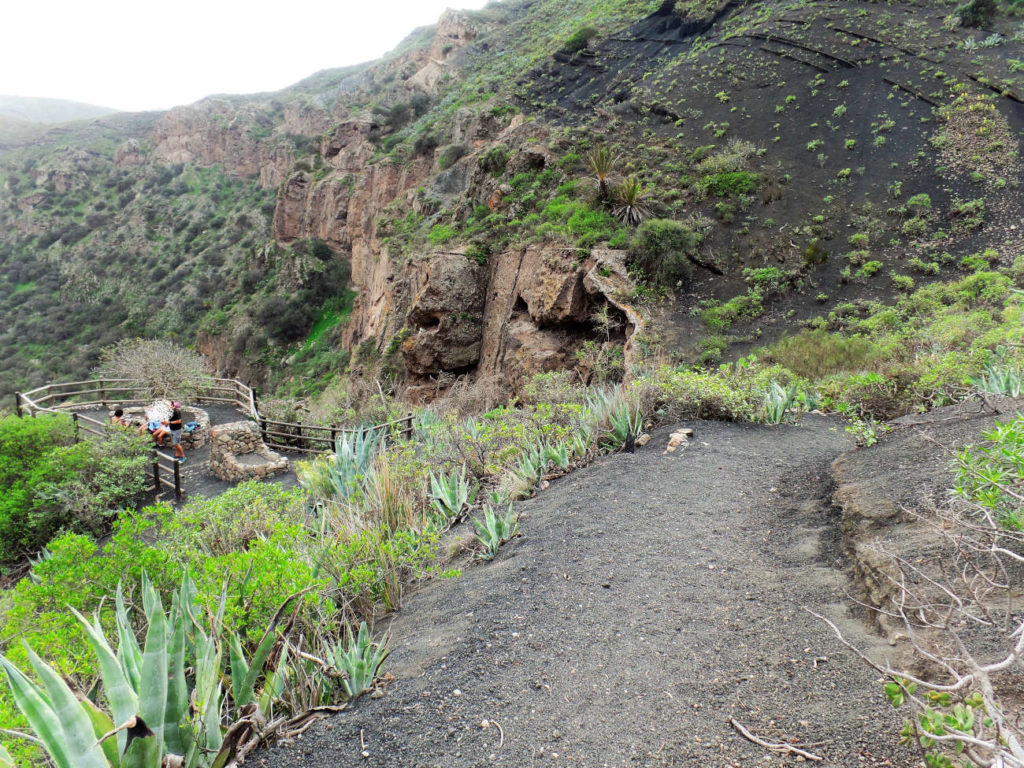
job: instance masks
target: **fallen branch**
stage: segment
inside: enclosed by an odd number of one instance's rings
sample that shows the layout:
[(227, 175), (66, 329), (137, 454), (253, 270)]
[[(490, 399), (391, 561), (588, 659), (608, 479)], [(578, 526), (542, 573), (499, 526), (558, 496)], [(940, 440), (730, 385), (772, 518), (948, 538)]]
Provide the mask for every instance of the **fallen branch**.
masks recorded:
[(758, 737), (752, 733), (731, 716), (728, 721), (746, 738), (752, 742), (761, 746), (774, 753), (783, 755), (794, 754), (812, 761), (822, 761), (824, 758), (789, 744), (768, 742)]

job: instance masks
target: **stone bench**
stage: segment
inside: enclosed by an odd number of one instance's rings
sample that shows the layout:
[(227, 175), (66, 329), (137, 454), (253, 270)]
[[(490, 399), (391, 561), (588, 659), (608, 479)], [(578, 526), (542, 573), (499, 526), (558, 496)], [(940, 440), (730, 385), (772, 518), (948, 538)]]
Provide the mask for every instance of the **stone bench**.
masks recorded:
[(261, 439), (257, 425), (250, 421), (240, 421), (215, 426), (210, 429), (211, 445), (209, 468), (213, 475), (222, 480), (233, 483), (256, 478), (265, 478), (289, 471), (289, 460), (268, 448)]

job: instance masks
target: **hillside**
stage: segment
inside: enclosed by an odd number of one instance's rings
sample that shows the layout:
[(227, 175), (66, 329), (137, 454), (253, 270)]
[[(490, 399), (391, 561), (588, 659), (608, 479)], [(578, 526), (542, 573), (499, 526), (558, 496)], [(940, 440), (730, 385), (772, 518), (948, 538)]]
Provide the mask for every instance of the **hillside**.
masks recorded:
[[(528, 2), (498, 3), (476, 13), (447, 13), (436, 27), (419, 30), (387, 58), (366, 66), (320, 73), (282, 92), (248, 97), (215, 97), (161, 114), (110, 117), (13, 143), (0, 153), (1, 391), (88, 371), (102, 346), (125, 335), (168, 336), (200, 347), (218, 370), (291, 395), (314, 393), (341, 372), (370, 373), (427, 399), (465, 374), (514, 386), (524, 374), (567, 366), (616, 371), (643, 349), (661, 348), (678, 359), (712, 364), (806, 326), (841, 329), (923, 286), (984, 268), (1012, 272), (1021, 252), (1019, 135), (1024, 127), (1021, 34), (1013, 16), (961, 20), (945, 6), (842, 3)], [(611, 200), (619, 182), (632, 178), (637, 215), (669, 222), (639, 228)], [(595, 203), (590, 159), (607, 148), (610, 200)]]
[(41, 123), (61, 123), (100, 117), (112, 114), (118, 110), (66, 100), (0, 95), (0, 117), (26, 122)]

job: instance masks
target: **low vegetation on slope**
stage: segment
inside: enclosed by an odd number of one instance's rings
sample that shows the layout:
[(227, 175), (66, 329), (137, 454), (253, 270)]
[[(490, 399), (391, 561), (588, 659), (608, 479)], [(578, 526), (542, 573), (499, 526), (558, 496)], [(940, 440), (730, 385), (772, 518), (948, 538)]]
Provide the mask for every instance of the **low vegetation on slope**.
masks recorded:
[[(190, 710), (175, 703), (173, 728), (203, 729), (209, 751), (251, 699), (287, 719), (358, 694), (344, 660), (363, 652), (362, 674), (371, 684), (382, 651), (359, 625), (401, 605), (404, 590), (420, 579), (448, 575), (447, 558), (468, 546), (487, 559), (516, 530), (509, 504), (598, 452), (630, 447), (649, 424), (691, 417), (778, 422), (804, 409), (841, 412), (861, 444), (874, 443), (890, 417), (994, 393), (1019, 394), (1024, 373), (1020, 217), (1021, 31), (1013, 6), (993, 16), (980, 0), (957, 9), (894, 5), (595, 2), (497, 4), (471, 16), (457, 48), (424, 31), (380, 65), (321, 76), (267, 101), (216, 102), (197, 107), (199, 129), (234, 140), (237, 153), (172, 162), (156, 152), (152, 123), (112, 122), (8, 149), (0, 159), (0, 393), (94, 367), (103, 346), (125, 336), (171, 337), (201, 346), (221, 367), (248, 372), (278, 390), (267, 411), (293, 419), (348, 425), (333, 454), (303, 465), (301, 492), (248, 483), (212, 500), (111, 512), (131, 500), (137, 467), (130, 445), (100, 454), (92, 444), (71, 444), (66, 420), (0, 421), (0, 480), (20, 488), (0, 508), (5, 563), (42, 551), (28, 576), (2, 596), (0, 642), (10, 663), (50, 681), (48, 697), (68, 696), (20, 643), (23, 639), (78, 690), (89, 690), (99, 673), (114, 716), (119, 710), (98, 637), (119, 635), (119, 645), (163, 625), (180, 627), (178, 681), (197, 691), (201, 663), (218, 698)], [(430, 253), (451, 250), (485, 280), (503, 254), (540, 244), (585, 261), (597, 245), (625, 251), (639, 288), (619, 301), (642, 307), (648, 325), (624, 347), (624, 324), (606, 305), (564, 327), (577, 369), (522, 377), (512, 400), (466, 366), (438, 371), (430, 386), (448, 399), (416, 410), (413, 441), (389, 440), (355, 426), (384, 420), (405, 408), (391, 395), (407, 377), (400, 348), (416, 331), (403, 313), (424, 279)], [(395, 316), (382, 320), (354, 301), (350, 268)], [(25, 727), (25, 696), (0, 693), (0, 727)], [(416, 81), (435, 42), (449, 65), (428, 88)], [(447, 548), (449, 528), (474, 514), (479, 540)], [(351, 130), (358, 168), (337, 160)], [(66, 612), (97, 613), (97, 629)], [(8, 747), (20, 756), (39, 755), (29, 743)], [(357, 189), (365, 207), (348, 208)], [(168, 740), (156, 753), (184, 748)]]

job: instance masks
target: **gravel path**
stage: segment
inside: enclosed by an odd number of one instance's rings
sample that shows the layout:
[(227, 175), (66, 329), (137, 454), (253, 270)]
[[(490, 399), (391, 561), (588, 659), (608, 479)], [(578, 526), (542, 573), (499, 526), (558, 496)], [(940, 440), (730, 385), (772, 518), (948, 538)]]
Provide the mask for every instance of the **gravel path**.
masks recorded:
[(693, 422), (695, 441), (675, 454), (662, 454), (669, 430), (659, 430), (650, 444), (633, 455), (612, 455), (564, 478), (523, 506), (522, 537), (506, 546), (493, 563), (467, 566), (461, 578), (431, 583), (410, 598), (392, 623), (393, 651), (385, 670), (396, 676), (381, 699), (362, 698), (354, 709), (319, 723), (293, 742), (253, 756), (255, 765), (306, 768), (353, 766), (747, 766), (792, 763), (740, 737), (728, 722), (730, 715), (768, 741), (794, 741), (835, 765), (914, 765), (912, 756), (895, 745), (898, 726), (874, 675), (840, 647), (828, 629), (801, 609), (806, 605), (833, 618), (860, 644), (879, 644), (852, 615), (838, 561), (838, 520), (829, 504), (830, 462), (851, 447), (839, 425), (822, 417), (809, 417), (797, 428)]

